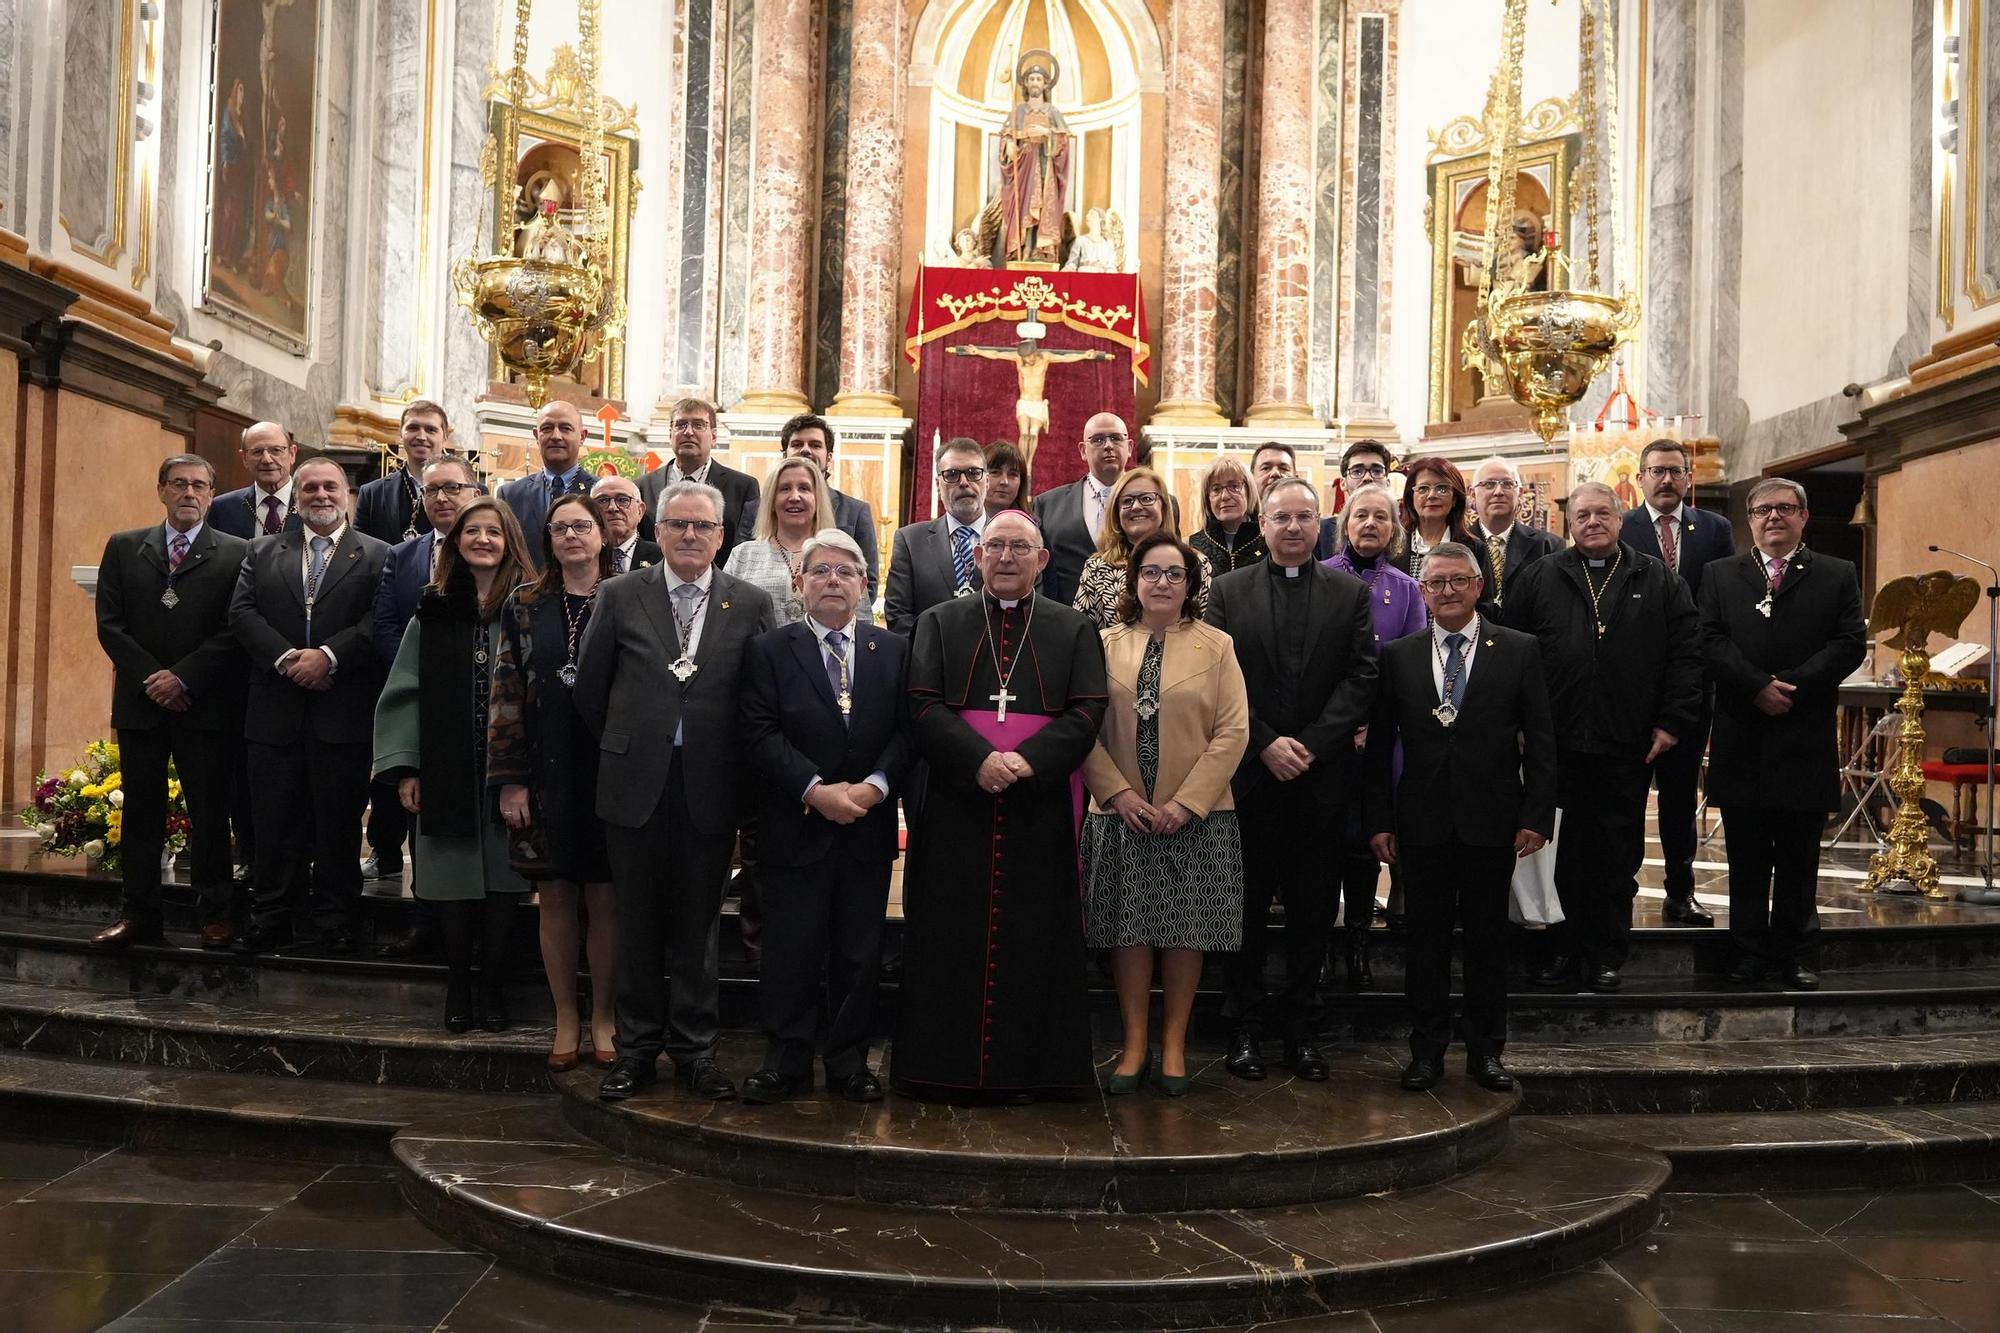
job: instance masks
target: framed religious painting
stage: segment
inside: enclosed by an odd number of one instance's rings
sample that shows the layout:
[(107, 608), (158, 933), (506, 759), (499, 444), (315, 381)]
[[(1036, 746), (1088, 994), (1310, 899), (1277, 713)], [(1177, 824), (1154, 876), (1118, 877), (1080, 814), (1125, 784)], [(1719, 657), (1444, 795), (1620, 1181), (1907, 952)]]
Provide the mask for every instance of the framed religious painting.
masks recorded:
[(315, 154), (323, 9), (328, 0), (212, 0), (207, 216), (204, 236), (201, 307), (206, 311), (245, 327), (291, 352), (305, 354), (310, 341), (316, 205)]

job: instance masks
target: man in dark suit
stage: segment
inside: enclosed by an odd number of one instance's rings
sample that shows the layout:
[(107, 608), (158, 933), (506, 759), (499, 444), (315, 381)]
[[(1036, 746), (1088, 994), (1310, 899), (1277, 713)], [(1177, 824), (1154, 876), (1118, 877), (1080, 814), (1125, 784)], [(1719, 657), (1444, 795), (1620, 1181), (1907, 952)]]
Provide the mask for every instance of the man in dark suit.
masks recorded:
[[(1369, 484), (1386, 484), (1395, 459), (1388, 446), (1372, 438), (1362, 438), (1348, 445), (1342, 454), (1338, 465), (1343, 497), (1351, 496), (1358, 487)], [(1323, 562), (1339, 552), (1338, 527), (1340, 516), (1336, 514), (1323, 518), (1313, 558)], [(1260, 447), (1253, 456), (1253, 466), (1265, 463), (1274, 457), (1285, 459), (1285, 474), (1290, 476), (1294, 456), (1290, 446), (1271, 443)], [(1253, 485), (1258, 483), (1253, 475)]]
[(1866, 658), (1868, 639), (1854, 565), (1807, 549), (1801, 543), (1809, 516), (1805, 488), (1787, 479), (1769, 478), (1752, 487), (1747, 501), (1754, 550), (1709, 566), (1700, 597), (1702, 642), (1717, 694), (1708, 797), (1724, 814), (1729, 880), (1729, 935), (1737, 957), (1729, 979), (1751, 985), (1774, 970), (1792, 990), (1816, 989), (1817, 916), (1816, 895), (1821, 833), (1841, 797), (1835, 720), (1839, 684)]
[(421, 479), (428, 463), (449, 435), (448, 419), (443, 408), (428, 399), (416, 399), (403, 408), (399, 428), (402, 465), (357, 490), (356, 527), (390, 546), (433, 530), (421, 497)]
[[(742, 770), (738, 697), (745, 643), (776, 623), (767, 593), (716, 568), (726, 499), (712, 486), (691, 482), (670, 486), (662, 496), (659, 523), (665, 563), (603, 582), (582, 643), (573, 698), (586, 725), (600, 738), (597, 814), (605, 823), (618, 920), (617, 1060), (599, 1089), (603, 1100), (624, 1100), (654, 1082), (662, 1049), (673, 1057), (680, 1086), (700, 1098), (728, 1101), (737, 1093), (714, 1059), (718, 1032), (718, 925), (725, 882), (739, 818), (738, 785)], [(663, 957), (672, 987), (662, 983)]]
[(158, 494), (166, 514), (164, 523), (112, 535), (100, 560), (96, 596), (98, 639), (115, 667), (111, 725), (117, 730), (123, 785), (123, 903), (118, 921), (92, 938), (97, 948), (115, 950), (161, 939), (160, 866), (167, 821), (169, 761), (177, 772), (188, 810), (191, 881), (199, 902), (202, 943), (207, 948), (226, 948), (234, 935), (228, 918), (232, 885), (228, 817), (230, 761), (237, 746), (233, 728), (242, 657), (228, 624), (228, 608), (246, 543), (204, 523), (214, 497), (214, 469), (196, 455), (178, 454), (165, 459), (158, 470)]
[[(1426, 1091), (1437, 1085), (1450, 1039), (1451, 940), (1455, 923), (1462, 935), (1467, 1074), (1490, 1091), (1510, 1091), (1515, 1082), (1501, 1061), (1506, 1036), (1508, 903), (1514, 862), (1544, 846), (1553, 829), (1556, 794), (1555, 738), (1538, 645), (1531, 636), (1486, 622), (1476, 613), (1484, 583), (1471, 548), (1449, 541), (1431, 550), (1423, 567), (1423, 593), (1433, 618), (1432, 631), (1397, 640), (1383, 647), (1380, 690), (1367, 737), (1367, 825), (1377, 857), (1404, 866), (1407, 952), (1405, 990), (1412, 1017), (1411, 1058), (1401, 1081), (1405, 1090)], [(1401, 773), (1393, 774), (1400, 743)]]
[[(1318, 1049), (1318, 981), (1336, 908), (1334, 876), (1314, 830), (1342, 829), (1360, 784), (1356, 734), (1367, 722), (1374, 699), (1377, 667), (1367, 588), (1358, 579), (1312, 560), (1320, 519), (1316, 488), (1301, 478), (1283, 478), (1263, 494), (1260, 524), (1270, 555), (1268, 562), (1221, 576), (1212, 585), (1206, 619), (1232, 636), (1249, 697), (1251, 742), (1232, 782), (1242, 839), (1245, 887), (1242, 949), (1225, 962), (1225, 981), (1235, 1028), (1226, 1064), (1232, 1075), (1255, 1080), (1265, 1076), (1260, 1040), (1270, 1027), (1282, 1029), (1286, 1063), (1301, 1080), (1325, 1080), (1329, 1067)], [(1279, 997), (1267, 996), (1264, 973), (1269, 906), (1275, 894), (1284, 904), (1286, 987)]]
[(1553, 708), (1562, 721), (1558, 736), (1559, 804), (1565, 815), (1556, 855), (1555, 880), (1565, 919), (1548, 930), (1552, 953), (1534, 979), (1543, 986), (1615, 992), (1629, 952), (1632, 909), (1644, 853), (1644, 814), (1651, 766), (1693, 731), (1702, 693), (1698, 619), (1684, 583), (1661, 564), (1620, 541), (1620, 503), (1612, 488), (1588, 480), (1572, 487), (1567, 504), (1573, 546), (1518, 573), (1504, 610), (1505, 623), (1537, 638)]
[[(1647, 445), (1641, 459), (1646, 505), (1626, 512), (1621, 538), (1635, 550), (1659, 559), (1682, 578), (1698, 606), (1706, 566), (1734, 555), (1734, 535), (1728, 519), (1688, 504), (1694, 485), (1692, 456), (1682, 443), (1661, 438)], [(1713, 717), (1713, 682), (1705, 682), (1701, 710), (1692, 733), (1658, 760), (1654, 770), (1658, 793), (1658, 823), (1665, 867), (1664, 921), (1669, 924), (1712, 928), (1715, 919), (1695, 901), (1693, 864), (1697, 845), (1696, 817), (1699, 781)]]
[(1518, 468), (1512, 461), (1496, 456), (1483, 461), (1474, 472), (1471, 501), (1475, 512), (1474, 533), (1486, 545), (1487, 565), (1492, 572), (1491, 604), (1496, 608), (1504, 607), (1504, 596), (1510, 580), (1540, 558), (1560, 552), (1564, 544), (1554, 534), (1518, 520), (1521, 481)]
[(258, 535), (298, 530), (301, 525), (293, 491), (292, 476), (297, 450), (285, 428), (278, 423), (265, 421), (252, 424), (242, 432), (238, 454), (253, 479), (253, 485), (218, 495), (205, 521), (216, 530), (246, 540)]
[(253, 540), (239, 573), (230, 608), (231, 625), (250, 661), (251, 679), (246, 724), (253, 812), (258, 831), (251, 928), (235, 941), (237, 950), (255, 954), (292, 943), (294, 905), (287, 902), (287, 863), (310, 861), (320, 942), (337, 953), (352, 953), (360, 892), (360, 824), (367, 799), (374, 710), (383, 675), (373, 644), (375, 595), (388, 548), (347, 522), (348, 486), (343, 469), (327, 458), (301, 464), (293, 479), (305, 528)]
[(591, 496), (597, 503), (603, 518), (605, 544), (612, 551), (614, 575), (659, 564), (663, 556), (661, 547), (639, 535), (644, 503), (638, 484), (623, 476), (607, 476), (597, 479), (591, 490)]
[(1082, 569), (1097, 547), (1111, 486), (1131, 464), (1133, 443), (1123, 419), (1107, 411), (1088, 418), (1079, 448), (1087, 472), (1081, 479), (1036, 496), (1032, 514), (1042, 529), (1051, 558), (1039, 584), (1042, 595), (1065, 606), (1073, 601)]
[(743, 665), (742, 738), (757, 780), (759, 844), (758, 880), (765, 916), (759, 1002), (767, 1041), (763, 1065), (743, 1083), (743, 1100), (760, 1105), (811, 1089), (816, 1035), (829, 1089), (856, 1103), (881, 1100), (881, 1085), (868, 1067), (884, 916), (898, 840), (894, 795), (904, 784), (913, 754), (905, 695), (910, 640), (856, 618), (864, 604), (865, 562), (859, 544), (839, 529), (826, 529), (805, 546), (796, 583), (807, 610), (807, 619), (752, 639)]
[(584, 438), (582, 418), (575, 405), (559, 399), (548, 402), (537, 417), (535, 433), (542, 469), (502, 484), (495, 493), (497, 498), (510, 507), (520, 522), (531, 561), (540, 569), (543, 546), (543, 530), (552, 500), (566, 493), (587, 493), (591, 484), (577, 460)]
[[(880, 588), (878, 551), (873, 507), (866, 502), (832, 487), (833, 458), (836, 442), (833, 427), (825, 418), (814, 414), (802, 414), (791, 418), (780, 429), (780, 446), (786, 457), (803, 456), (814, 461), (829, 480), (835, 527), (851, 536), (863, 553), (867, 570), (866, 605), (872, 606)], [(743, 531), (748, 531), (755, 519), (754, 508), (745, 511), (741, 523)]]
[(654, 524), (660, 496), (674, 481), (691, 480), (712, 486), (722, 494), (725, 507), (723, 542), (715, 563), (723, 565), (736, 545), (750, 536), (750, 527), (741, 517), (747, 514), (754, 518), (761, 490), (756, 479), (712, 459), (717, 423), (715, 407), (703, 399), (689, 397), (675, 402), (670, 413), (671, 441), (675, 457), (672, 463), (647, 474), (639, 485), (645, 505), (640, 531), (642, 537), (660, 542), (663, 548), (671, 544), (660, 538)]
[(981, 585), (974, 552), (982, 538), (986, 521), (984, 506), (985, 470), (983, 451), (976, 441), (962, 437), (947, 442), (936, 456), (936, 484), (942, 512), (932, 520), (903, 526), (894, 536), (885, 601), (886, 627), (907, 638), (914, 634), (916, 621), (926, 609), (955, 597), (972, 595)]

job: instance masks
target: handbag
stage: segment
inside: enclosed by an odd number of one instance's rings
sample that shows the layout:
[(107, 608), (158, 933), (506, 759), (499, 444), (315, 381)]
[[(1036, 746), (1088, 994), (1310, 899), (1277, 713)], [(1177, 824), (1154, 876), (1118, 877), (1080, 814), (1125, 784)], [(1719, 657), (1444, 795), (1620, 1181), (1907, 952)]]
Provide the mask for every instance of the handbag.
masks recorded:
[(1538, 928), (1557, 924), (1565, 920), (1554, 881), (1557, 847), (1563, 811), (1556, 809), (1553, 834), (1544, 846), (1529, 856), (1517, 859), (1512, 874), (1509, 917), (1515, 924)]
[(556, 877), (556, 868), (551, 860), (546, 827), (538, 816), (537, 805), (531, 794), (531, 822), (521, 829), (505, 828), (509, 863), (514, 872), (528, 879), (547, 879)]

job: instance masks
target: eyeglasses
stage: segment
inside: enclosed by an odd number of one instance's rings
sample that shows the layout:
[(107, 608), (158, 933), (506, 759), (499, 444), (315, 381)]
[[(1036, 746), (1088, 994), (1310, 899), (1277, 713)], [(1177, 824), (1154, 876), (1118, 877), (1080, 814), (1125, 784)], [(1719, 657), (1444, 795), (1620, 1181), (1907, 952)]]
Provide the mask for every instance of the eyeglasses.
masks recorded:
[(1039, 549), (1035, 544), (1022, 540), (1003, 540), (995, 539), (982, 542), (982, 549), (991, 557), (999, 557), (1005, 555), (1012, 555), (1018, 557), (1025, 557)]
[(172, 477), (163, 483), (165, 487), (173, 490), (197, 493), (203, 493), (212, 489), (211, 483), (205, 478)]
[(711, 428), (711, 423), (704, 418), (685, 418), (672, 420), (671, 425), (671, 431), (676, 434), (690, 433)]
[(1266, 514), (1266, 520), (1275, 526), (1283, 527), (1298, 526), (1309, 526), (1315, 524), (1320, 516), (1314, 511), (1300, 511), (1298, 512), (1271, 512)]
[(271, 445), (254, 447), (243, 451), (248, 458), (259, 460), (279, 458), (293, 452), (293, 446), (288, 445)]
[(1160, 502), (1160, 496), (1156, 493), (1140, 493), (1121, 496), (1117, 502), (1117, 506), (1120, 510), (1157, 508)]
[(1751, 517), (1761, 519), (1775, 515), (1788, 518), (1804, 511), (1804, 506), (1786, 501), (1753, 505), (1747, 511)]
[(1208, 492), (1211, 496), (1221, 494), (1233, 493), (1239, 495), (1247, 493), (1245, 485), (1239, 481), (1226, 481), (1213, 484), (1208, 488)]
[(1087, 443), (1097, 446), (1104, 446), (1125, 443), (1129, 438), (1128, 434), (1120, 433), (1101, 432), (1087, 436)]
[(1412, 494), (1419, 497), (1445, 497), (1454, 494), (1453, 489), (1449, 484), (1441, 483), (1434, 484), (1420, 484), (1412, 487)]
[(593, 497), (600, 507), (620, 510), (638, 506), (642, 503), (639, 498), (622, 494), (610, 494)]
[(1648, 478), (1657, 479), (1665, 479), (1682, 477), (1688, 474), (1688, 469), (1681, 466), (1649, 466), (1642, 469), (1642, 474)]
[(1492, 491), (1496, 490), (1513, 491), (1519, 489), (1519, 482), (1509, 477), (1491, 478), (1475, 483), (1475, 489), (1483, 491)]
[(1454, 574), (1447, 576), (1439, 576), (1425, 579), (1420, 582), (1420, 586), (1424, 591), (1434, 594), (1441, 594), (1447, 591), (1464, 591), (1476, 581), (1477, 576), (1465, 574)]
[(862, 571), (853, 565), (844, 563), (828, 563), (822, 562), (806, 567), (802, 572), (811, 577), (819, 579), (838, 578), (843, 580), (861, 577)]
[(1182, 567), (1164, 567), (1147, 565), (1139, 568), (1138, 577), (1145, 582), (1157, 584), (1163, 581), (1170, 586), (1179, 586), (1187, 580), (1187, 571)]
[(967, 484), (981, 480), (988, 474), (984, 467), (961, 467), (940, 470), (938, 475), (950, 485)]
[(1387, 466), (1380, 464), (1355, 464), (1347, 467), (1342, 475), (1349, 480), (1361, 481), (1386, 478), (1388, 474)]
[(721, 531), (723, 524), (714, 521), (671, 518), (661, 521), (661, 526), (677, 535), (683, 535), (691, 532), (705, 537)]
[(598, 525), (592, 520), (585, 519), (572, 521), (560, 521), (549, 524), (549, 532), (558, 538), (573, 535), (580, 536), (596, 530)]
[(452, 482), (427, 484), (420, 491), (425, 499), (432, 499), (444, 496), (456, 496), (468, 491), (476, 491), (480, 488), (476, 484)]

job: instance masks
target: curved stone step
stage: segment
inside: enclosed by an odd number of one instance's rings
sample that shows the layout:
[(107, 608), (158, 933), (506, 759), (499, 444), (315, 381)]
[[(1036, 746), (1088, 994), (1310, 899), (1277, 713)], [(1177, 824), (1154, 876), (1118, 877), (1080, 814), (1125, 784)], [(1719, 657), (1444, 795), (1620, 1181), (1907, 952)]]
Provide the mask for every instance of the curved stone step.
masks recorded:
[[(1132, 1213), (1304, 1203), (1446, 1180), (1495, 1156), (1507, 1143), (1507, 1122), (1520, 1094), (1489, 1094), (1462, 1077), (1417, 1097), (1396, 1086), (1402, 1067), (1385, 1051), (1355, 1048), (1332, 1053), (1333, 1075), (1326, 1083), (1304, 1083), (1275, 1068), (1263, 1083), (1232, 1079), (1215, 1053), (1192, 1070), (1197, 1082), (1187, 1097), (1172, 1100), (1149, 1091), (1114, 1098), (1095, 1092), (1077, 1101), (1020, 1107), (962, 1107), (892, 1097), (872, 1105), (853, 1105), (823, 1091), (769, 1106), (709, 1102), (683, 1095), (665, 1078), (647, 1095), (617, 1104), (597, 1100), (598, 1072), (580, 1071), (557, 1080), (568, 1125), (626, 1155), (687, 1172), (762, 1188), (934, 1207), (1091, 1210)], [(739, 1055), (729, 1072), (738, 1078), (755, 1068), (754, 1057)]]
[(759, 1309), (870, 1317), (897, 1326), (1189, 1328), (1272, 1319), (1474, 1290), (1565, 1271), (1619, 1247), (1651, 1228), (1669, 1168), (1659, 1155), (1608, 1139), (1569, 1135), (1559, 1123), (1524, 1126), (1497, 1158), (1449, 1183), (1316, 1204), (1137, 1215), (921, 1208), (759, 1189), (634, 1162), (574, 1133), (551, 1108), (409, 1127), (394, 1140), (406, 1199), (427, 1222), (456, 1240), (539, 1272), (678, 1299), (721, 1299)]

